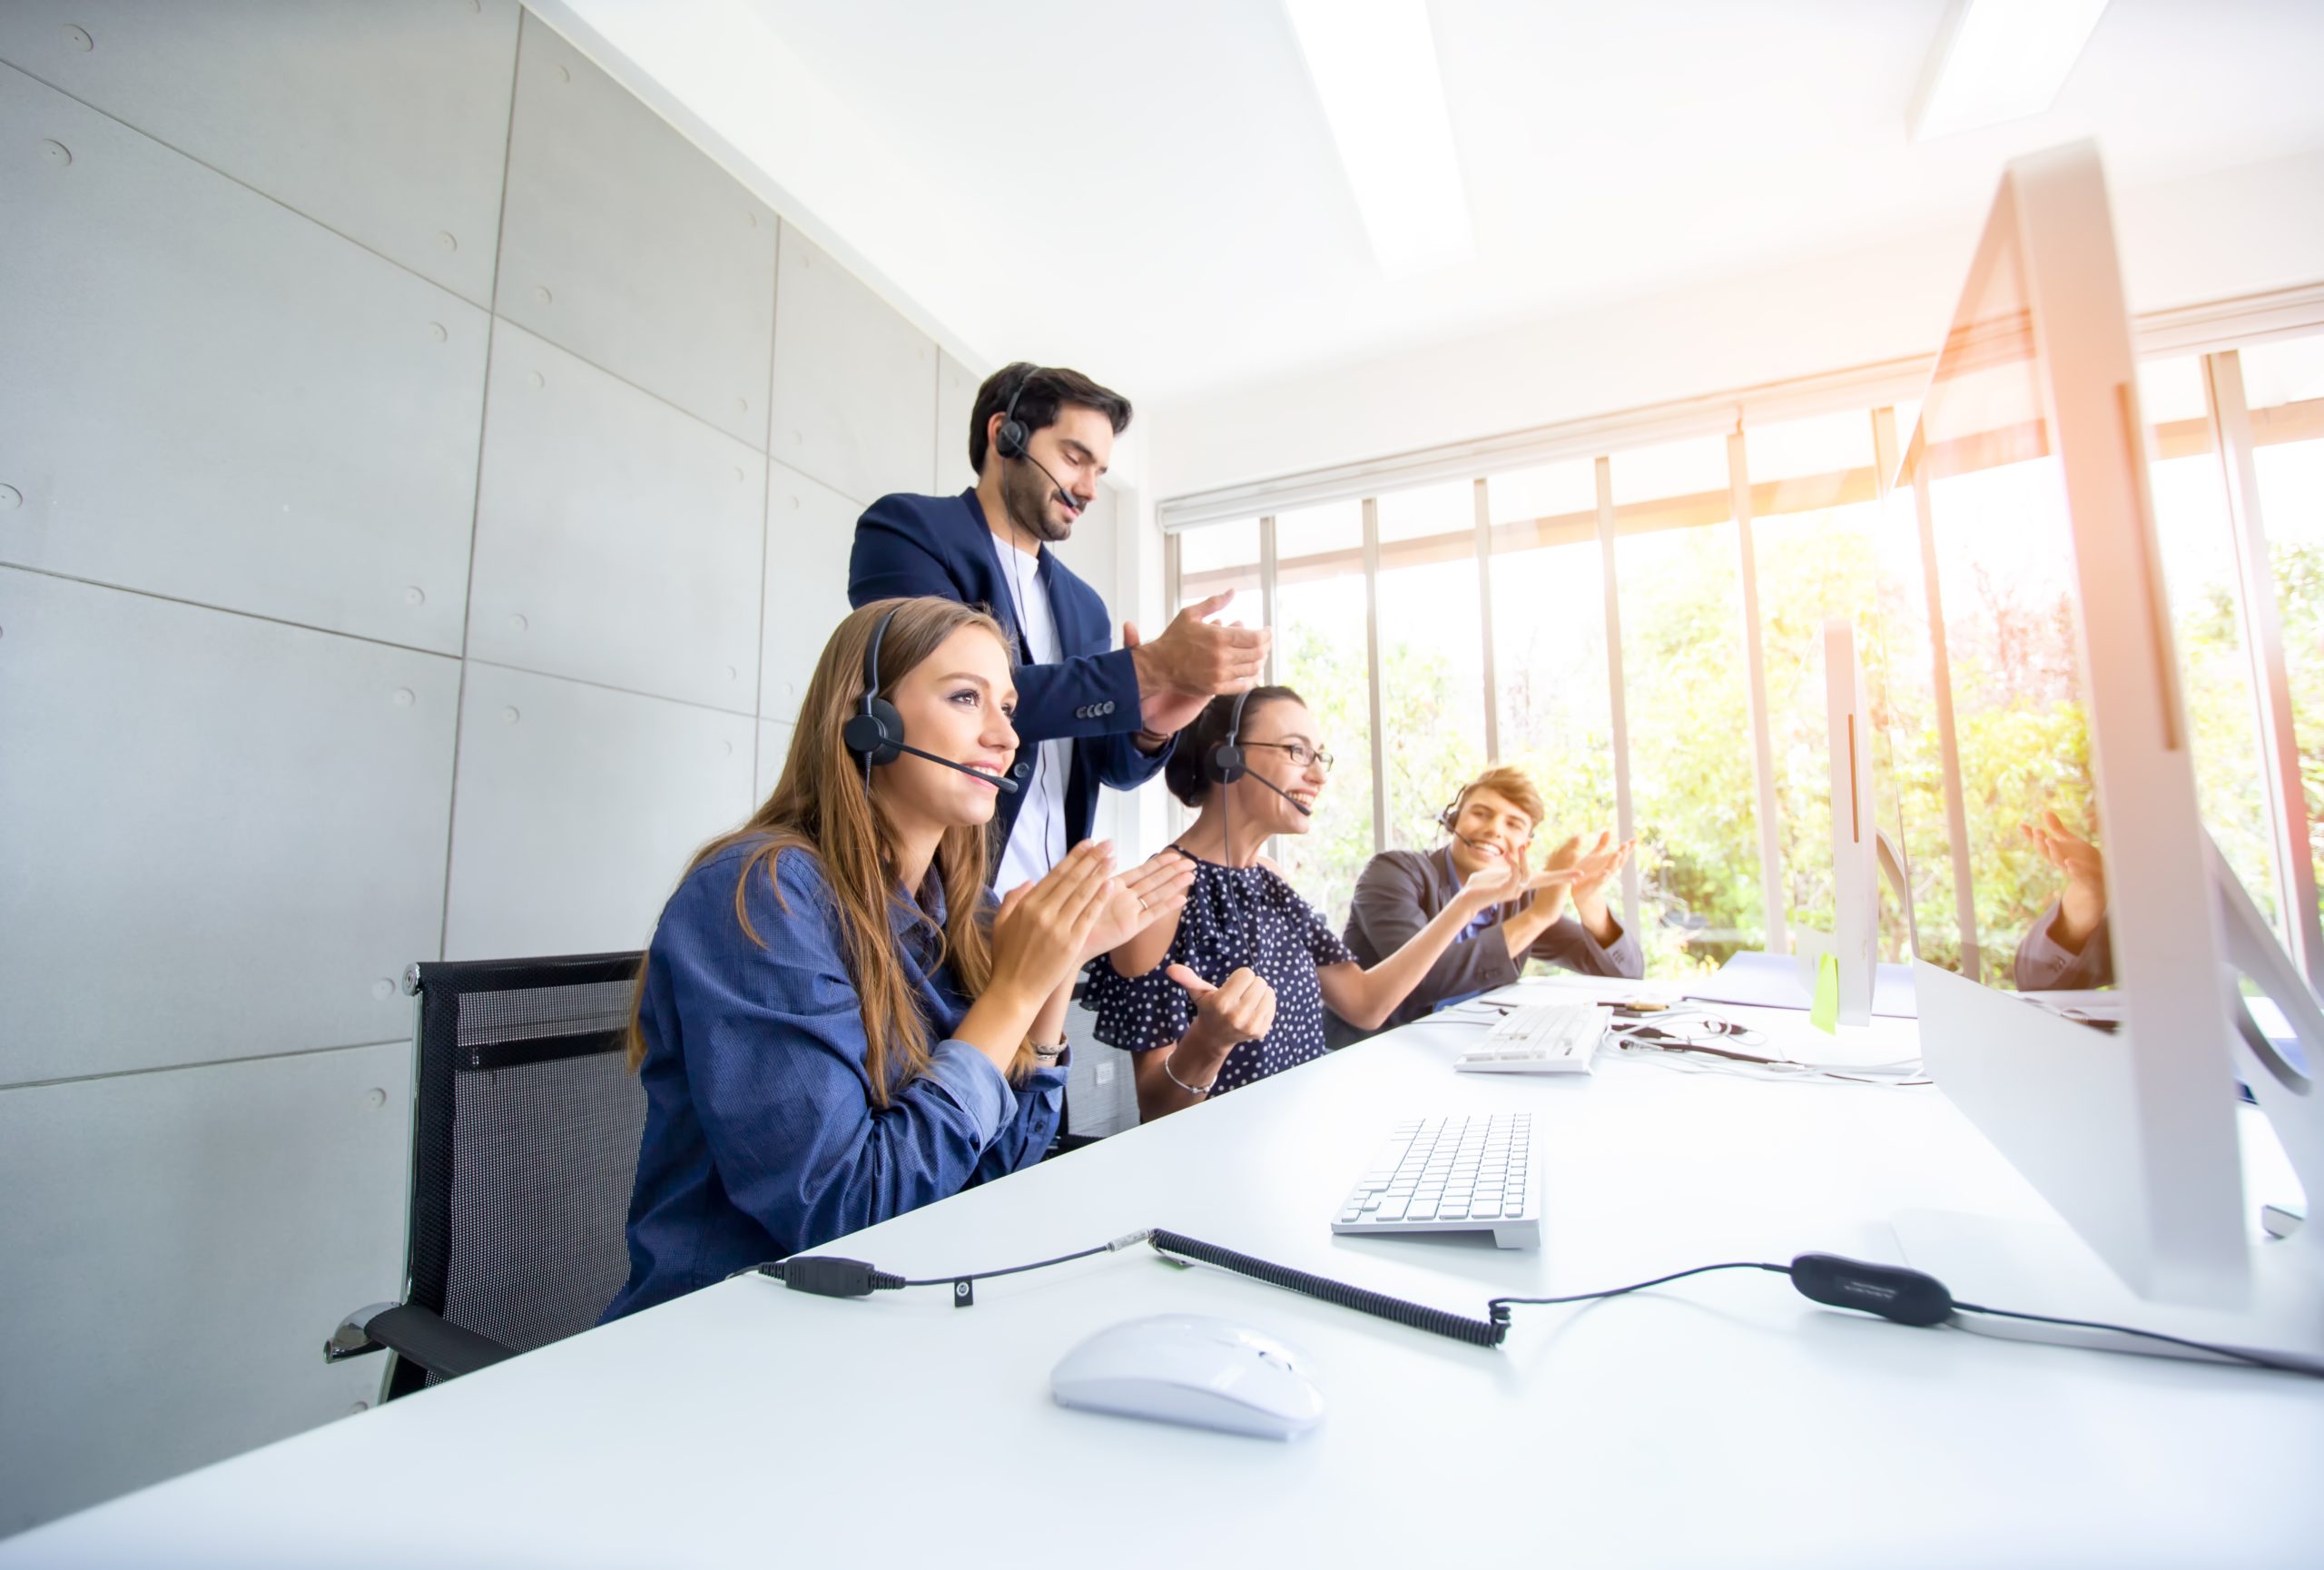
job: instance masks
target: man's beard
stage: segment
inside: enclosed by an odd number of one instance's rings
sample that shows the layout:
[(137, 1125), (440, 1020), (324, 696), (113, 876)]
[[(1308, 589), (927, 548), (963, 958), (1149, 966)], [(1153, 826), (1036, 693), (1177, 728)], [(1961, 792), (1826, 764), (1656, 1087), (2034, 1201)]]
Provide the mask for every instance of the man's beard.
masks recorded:
[(1071, 531), (1071, 519), (1061, 523), (1052, 520), (1048, 503), (1057, 493), (1057, 487), (1029, 461), (1016, 461), (1004, 471), (1002, 489), (1003, 504), (1012, 522), (1033, 538), (1053, 544), (1068, 540)]

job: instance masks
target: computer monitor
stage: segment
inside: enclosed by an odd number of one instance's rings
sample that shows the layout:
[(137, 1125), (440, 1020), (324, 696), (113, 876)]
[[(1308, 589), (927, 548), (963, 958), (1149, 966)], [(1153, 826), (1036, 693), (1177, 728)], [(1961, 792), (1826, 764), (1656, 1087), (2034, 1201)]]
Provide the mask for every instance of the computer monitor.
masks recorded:
[(1829, 933), (1799, 923), (1793, 926), (1794, 948), (1801, 962), (1802, 982), (1814, 993), (1817, 966), (1827, 953), (1836, 959), (1838, 1024), (1867, 1024), (1871, 1020), (1879, 970), (1879, 887), (1885, 862), (1893, 874), (1901, 902), (1909, 915), (1910, 903), (1891, 842), (1876, 827), (1874, 802), (1871, 732), (1854, 625), (1837, 617), (1826, 621), (1822, 641), (1827, 703), (1829, 828), (1833, 924)]
[[(1908, 1259), (1978, 1300), (2162, 1329), (2324, 1363), (2324, 1222), (2263, 1244), (2244, 1195), (2236, 1098), (2239, 1062), (2309, 1194), (2324, 1190), (2324, 1097), (2251, 1030), (2223, 959), (2231, 947), (2245, 971), (2275, 970), (2227, 891), (2201, 823), (2151, 506), (2136, 372), (2104, 185), (2095, 149), (2085, 143), (2015, 160), (2004, 173), (1899, 470), (1934, 540), (1955, 716), (1945, 772), (1968, 843), (1952, 844), (1955, 869), (1975, 884), (1977, 921), (2018, 923), (2019, 933), (1963, 932), (1962, 948), (1984, 947), (1982, 982), (1924, 962), (1915, 967), (1923, 1048), (1930, 1074), (2072, 1230), (2033, 1218), (1900, 1216), (1896, 1229)], [(2102, 845), (2105, 935), (2112, 955), (2111, 1031), (2077, 1022), (2007, 988), (2011, 943), (2039, 918), (2009, 879), (2029, 864), (2020, 822), (2044, 805)], [(2285, 1011), (2316, 1028), (2314, 1001), (2303, 985)]]

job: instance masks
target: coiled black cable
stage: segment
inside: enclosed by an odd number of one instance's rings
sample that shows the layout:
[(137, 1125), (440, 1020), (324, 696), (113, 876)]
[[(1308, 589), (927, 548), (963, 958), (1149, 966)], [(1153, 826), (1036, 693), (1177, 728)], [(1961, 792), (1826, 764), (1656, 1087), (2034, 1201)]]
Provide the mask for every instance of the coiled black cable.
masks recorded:
[(1410, 1327), (1481, 1347), (1496, 1347), (1506, 1338), (1506, 1318), (1499, 1315), (1492, 1320), (1477, 1319), (1430, 1308), (1264, 1260), (1157, 1228), (1147, 1239), (1159, 1253), (1216, 1266), (1273, 1285)]
[(1292, 1269), (1161, 1229), (1125, 1234), (1104, 1244), (1031, 1263), (953, 1276), (909, 1279), (848, 1258), (799, 1255), (735, 1271), (772, 1276), (794, 1289), (832, 1297), (863, 1297), (874, 1291), (950, 1284), (957, 1308), (973, 1304), (973, 1281), (1035, 1270), (1147, 1242), (1167, 1259), (1210, 1264), (1270, 1285), (1467, 1344), (1493, 1348), (1505, 1343), (1513, 1307), (1564, 1305), (1613, 1298), (1710, 1272), (1746, 1269), (1786, 1275), (1802, 1294), (1820, 1303), (1872, 1313), (1899, 1323), (1925, 1327), (1958, 1322), (1955, 1311), (2109, 1332), (2169, 1344), (2250, 1366), (2319, 1377), (2324, 1373), (2313, 1365), (2284, 1361), (2224, 1346), (2122, 1326), (1994, 1308), (1955, 1300), (1939, 1280), (1915, 1270), (1815, 1253), (1799, 1255), (1788, 1265), (1762, 1261), (1731, 1261), (1699, 1266), (1615, 1288), (1543, 1298), (1501, 1297), (1489, 1300), (1490, 1319), (1471, 1318)]

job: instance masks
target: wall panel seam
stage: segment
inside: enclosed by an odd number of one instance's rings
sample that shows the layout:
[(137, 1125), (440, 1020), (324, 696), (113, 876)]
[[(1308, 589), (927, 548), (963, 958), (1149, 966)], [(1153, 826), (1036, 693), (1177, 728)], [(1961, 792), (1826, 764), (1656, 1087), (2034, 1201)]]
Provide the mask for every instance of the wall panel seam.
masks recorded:
[[(785, 222), (778, 215), (775, 219), (773, 277), (770, 283), (769, 360), (765, 401), (767, 438), (764, 449), (758, 621), (755, 639), (758, 654), (758, 668), (754, 675), (753, 719), (764, 720), (765, 678), (769, 629), (766, 582), (772, 553), (775, 511), (773, 449), (773, 390), (780, 325), (781, 260)], [(763, 761), (758, 756), (763, 743), (763, 726), (754, 726), (753, 740), (753, 795), (758, 797)]]
[[(244, 181), (230, 172), (96, 105), (33, 71), (11, 62), (0, 61), (0, 68), (9, 69), (147, 142), (163, 149), (338, 238), (419, 281), (477, 309), (489, 311), (490, 305), (432, 278), (309, 212)], [(498, 259), (496, 238), (495, 273), (497, 279)]]
[(664, 395), (634, 380), (538, 329), (497, 312), (497, 281), (496, 308), (492, 313), (496, 323), (504, 322), (535, 338), (623, 387), (648, 399), (723, 439), (736, 443), (766, 459), (773, 458), (770, 448), (708, 420)]
[[(426, 275), (304, 212), (57, 87), (34, 74), (0, 60), (0, 68), (14, 70), (144, 139), (180, 156), (383, 262), (423, 283), (489, 315), (533, 334), (587, 366), (719, 434), (772, 458), (772, 440), (752, 440), (714, 424), (657, 392), (602, 364), (561, 341), (497, 313), (497, 291), (502, 238), (497, 228), (493, 288), (487, 301), (479, 301)], [(499, 223), (505, 227), (508, 153), (507, 137), (504, 134), (504, 168)], [(511, 123), (515, 114), (515, 94), (512, 87)], [(770, 352), (770, 392), (771, 396), (773, 356)]]
[(469, 657), (462, 664), (517, 673), (603, 691), (678, 706), (738, 719), (778, 718), (771, 716), (762, 716), (744, 709), (725, 707), (662, 693), (622, 686), (503, 661)]
[(464, 657), (457, 653), (318, 625), (103, 580), (21, 562), (0, 560), (0, 571), (18, 572), (254, 621), (430, 657), (458, 661)]
[(413, 1039), (408, 1036), (383, 1040), (369, 1040), (276, 1052), (150, 1065), (145, 1067), (113, 1070), (90, 1074), (59, 1076), (0, 1085), (0, 1097), (16, 1091), (168, 1073), (192, 1071), (223, 1066), (270, 1061), (388, 1047), (409, 1049)]
[(478, 407), (478, 436), (471, 503), (466, 588), (464, 594), (460, 671), (456, 695), (453, 755), (448, 794), (437, 958), (442, 961), (448, 955), (453, 854), (456, 839), (461, 743), (474, 600), (478, 538), (480, 524), (481, 489), (488, 440), (490, 386), (498, 323), (497, 295), (503, 262), (513, 131), (517, 104), (525, 34), (520, 19), (515, 47), (511, 50), (511, 87), (507, 119), (503, 132), (503, 163), (499, 206), (495, 230), (495, 255), (487, 319), (487, 333)]

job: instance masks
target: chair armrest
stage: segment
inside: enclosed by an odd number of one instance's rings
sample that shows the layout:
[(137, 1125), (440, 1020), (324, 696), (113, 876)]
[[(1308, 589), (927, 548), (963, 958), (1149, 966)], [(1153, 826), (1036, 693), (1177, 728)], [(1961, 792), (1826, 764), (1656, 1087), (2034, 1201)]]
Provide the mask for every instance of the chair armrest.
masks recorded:
[(326, 1361), (334, 1362), (384, 1348), (393, 1351), (443, 1379), (458, 1377), (518, 1355), (515, 1350), (480, 1334), (452, 1324), (423, 1308), (403, 1304), (375, 1304), (349, 1316), (325, 1345)]

